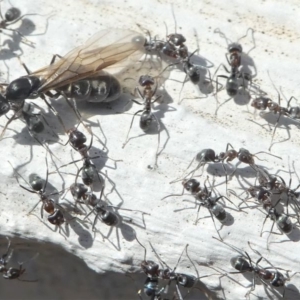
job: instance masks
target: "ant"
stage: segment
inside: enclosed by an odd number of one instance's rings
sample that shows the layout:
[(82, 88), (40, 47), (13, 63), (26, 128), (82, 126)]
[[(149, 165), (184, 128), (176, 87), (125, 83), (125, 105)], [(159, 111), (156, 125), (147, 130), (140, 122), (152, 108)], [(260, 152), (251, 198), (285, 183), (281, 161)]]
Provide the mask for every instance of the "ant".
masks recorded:
[[(172, 281), (174, 281), (176, 285), (177, 296), (178, 296), (180, 300), (184, 299), (181, 294), (179, 286), (189, 289), (196, 288), (195, 285), (199, 282), (201, 278), (212, 276), (217, 274), (206, 275), (200, 277), (195, 265), (190, 258), (188, 254), (187, 249), (189, 245), (187, 244), (181, 254), (177, 262), (176, 266), (172, 269), (161, 259), (150, 242), (149, 243), (155, 255), (159, 261), (160, 265), (150, 260), (146, 260), (147, 254), (147, 250), (136, 237), (137, 242), (144, 248), (144, 259), (141, 263), (141, 268), (145, 274), (146, 274), (147, 278), (144, 284), (144, 293), (152, 299), (164, 299), (166, 298), (161, 298), (162, 294), (167, 294), (169, 290), (169, 287)], [(186, 252), (186, 255), (193, 266), (197, 275), (197, 277), (188, 274), (175, 272), (180, 261), (184, 251)], [(159, 287), (159, 280), (167, 280), (168, 284), (160, 289)], [(161, 269), (160, 264), (162, 267)]]
[(154, 120), (156, 123), (158, 134), (158, 143), (156, 153), (154, 166), (157, 167), (157, 163), (159, 147), (160, 143), (160, 125), (159, 121), (156, 116), (152, 113), (151, 108), (152, 104), (158, 101), (161, 97), (161, 95), (157, 96), (153, 101), (152, 99), (156, 93), (157, 87), (153, 90), (152, 86), (154, 85), (154, 78), (148, 75), (142, 75), (139, 79), (139, 84), (144, 88), (142, 93), (138, 87), (135, 88), (139, 96), (145, 103), (141, 103), (133, 99), (131, 101), (139, 105), (144, 105), (144, 109), (138, 111), (134, 114), (127, 134), (125, 143), (123, 145), (123, 149), (129, 141), (129, 134), (133, 124), (134, 118), (137, 114), (142, 113), (140, 119), (140, 128), (145, 132), (149, 131)]
[(0, 93), (0, 116), (7, 114), (11, 110), (15, 113), (8, 120), (3, 129), (1, 133), (0, 138), (2, 138), (9, 124), (13, 121), (21, 117), (22, 117), (26, 124), (30, 133), (34, 135), (40, 133), (44, 131), (44, 124), (40, 117), (42, 117), (46, 124), (48, 124), (44, 116), (40, 113), (33, 113), (33, 106), (40, 108), (39, 106), (33, 103), (28, 103), (24, 101), (19, 103), (15, 102), (8, 102)]
[[(273, 223), (267, 239), (267, 250), (269, 245), (269, 240), (271, 233), (278, 234), (283, 234), (290, 235), (293, 229), (293, 225), (290, 219), (288, 214), (280, 213), (276, 208), (281, 199), (280, 199), (273, 205), (272, 197), (273, 193), (265, 188), (261, 186), (252, 186), (247, 190), (249, 194), (259, 202), (267, 212), (265, 219), (263, 223), (261, 231), (260, 236), (262, 236), (263, 230), (264, 225), (268, 217), (273, 221)], [(281, 233), (273, 232), (273, 228), (275, 223)]]
[(291, 97), (287, 103), (287, 104), (286, 108), (280, 105), (281, 99), (280, 94), (277, 90), (278, 94), (278, 103), (265, 96), (260, 96), (256, 98), (251, 102), (251, 106), (258, 110), (263, 111), (267, 109), (273, 114), (278, 116), (274, 128), (272, 135), (269, 151), (270, 151), (274, 143), (273, 142), (275, 133), (279, 123), (281, 116), (284, 116), (290, 119), (300, 121), (300, 106), (290, 106), (290, 104), (293, 99), (297, 101), (297, 99), (293, 96)]
[[(87, 190), (83, 195), (83, 190), (82, 186), (77, 190), (81, 192), (81, 197), (86, 200), (86, 204), (92, 206), (93, 208), (86, 216), (84, 219), (88, 218), (95, 210), (96, 214), (92, 227), (92, 230), (95, 231), (95, 227), (98, 217), (100, 217), (101, 221), (108, 226), (117, 226), (121, 221), (124, 217), (113, 211), (109, 210), (109, 208), (115, 208), (115, 209), (142, 213), (143, 215), (148, 213), (146, 213), (141, 211), (129, 209), (121, 208), (111, 205), (106, 205), (108, 204), (104, 201), (102, 199), (104, 191), (105, 186), (104, 184), (101, 190), (100, 196), (99, 200), (94, 194), (90, 195), (91, 194), (87, 194)], [(130, 223), (133, 220), (129, 219)]]
[(20, 280), (20, 281), (31, 282), (36, 282), (39, 280), (22, 280), (20, 278), (26, 271), (27, 270), (23, 268), (23, 265), (31, 260), (35, 259), (39, 254), (38, 252), (37, 254), (33, 256), (33, 257), (28, 260), (24, 262), (18, 262), (19, 266), (19, 268), (15, 268), (11, 267), (9, 269), (5, 269), (4, 273), (3, 274), (3, 278), (11, 280), (16, 279)]
[[(20, 187), (31, 193), (37, 194), (41, 198), (28, 213), (28, 215), (32, 213), (33, 210), (37, 207), (40, 202), (42, 202), (41, 211), (41, 217), (43, 220), (43, 211), (45, 211), (49, 214), (46, 219), (52, 224), (59, 227), (60, 232), (61, 225), (66, 222), (66, 220), (62, 212), (63, 209), (51, 196), (60, 194), (60, 192), (55, 192), (48, 194), (46, 193), (46, 189), (48, 182), (48, 176), (49, 174), (47, 157), (46, 160), (47, 171), (46, 176), (46, 180), (43, 180), (39, 175), (35, 174), (29, 174), (29, 183), (15, 170), (10, 162), (9, 162), (13, 169), (16, 174), (16, 179)], [(18, 176), (19, 176), (25, 181), (28, 186), (31, 186), (32, 190), (20, 184)]]
[[(182, 196), (184, 191), (185, 190), (191, 193), (194, 197), (196, 201), (195, 204), (199, 206), (195, 223), (197, 225), (199, 218), (199, 213), (202, 206), (206, 208), (209, 212), (214, 224), (214, 226), (221, 240), (222, 239), (218, 230), (215, 223), (214, 217), (218, 219), (222, 224), (225, 224), (228, 219), (228, 214), (222, 205), (218, 203), (219, 200), (224, 198), (228, 201), (235, 206), (232, 201), (225, 196), (214, 197), (212, 196), (213, 188), (209, 191), (205, 183), (204, 184), (204, 188), (200, 188), (200, 182), (193, 178), (182, 181), (183, 189), (182, 194), (174, 194), (166, 196), (161, 200), (174, 196)], [(188, 201), (187, 199), (182, 201)], [(231, 210), (232, 208), (227, 207)], [(236, 208), (239, 210), (241, 209)]]
[[(146, 41), (145, 46), (146, 52), (154, 52), (162, 54), (163, 58), (171, 59), (173, 61), (160, 73), (162, 73), (172, 66), (179, 65), (181, 66), (182, 70), (186, 75), (181, 89), (180, 94), (181, 95), (185, 81), (186, 82), (187, 77), (194, 85), (199, 84), (202, 76), (205, 77), (206, 71), (207, 69), (209, 73), (210, 82), (212, 81), (210, 73), (208, 69), (210, 67), (205, 67), (191, 62), (191, 59), (198, 50), (197, 48), (193, 53), (189, 54), (188, 48), (185, 43), (186, 39), (183, 35), (177, 32), (177, 24), (173, 8), (172, 9), (172, 14), (174, 19), (175, 25), (175, 33), (166, 34), (166, 41), (158, 40), (156, 38), (152, 39), (149, 31), (147, 29), (147, 33), (149, 36), (149, 41)], [(186, 98), (182, 98), (178, 104), (179, 104)], [(166, 31), (168, 31), (166, 24)], [(175, 60), (177, 62), (172, 62)]]
[[(252, 79), (254, 76), (249, 68), (247, 66), (247, 70), (242, 70), (246, 67), (242, 64), (243, 48), (239, 42), (234, 42), (228, 43), (228, 40), (222, 32), (218, 28), (213, 32), (221, 34), (220, 35), (226, 38), (227, 43), (228, 47), (227, 46), (228, 53), (225, 54), (226, 59), (230, 67), (230, 72), (224, 64), (220, 64), (216, 70), (215, 75), (222, 66), (225, 71), (230, 74), (228, 76), (224, 75), (217, 75), (217, 88), (218, 86), (218, 78), (225, 78), (226, 82), (225, 87), (227, 94), (230, 98), (226, 100), (220, 105), (217, 108), (215, 113), (216, 115), (221, 106), (228, 102), (237, 95), (241, 85), (245, 91), (247, 85), (246, 81), (252, 83)], [(247, 36), (249, 30), (252, 30), (252, 35), (254, 47), (248, 51), (248, 53), (255, 48), (254, 34), (254, 30), (250, 27), (247, 31), (245, 36), (241, 37), (238, 41)], [(220, 90), (217, 89), (216, 96)], [(240, 83), (242, 78), (242, 84)], [(216, 98), (218, 103), (218, 98)]]
[[(25, 262), (19, 263), (19, 269), (10, 267), (11, 268), (6, 267), (13, 254), (14, 249), (10, 249), (11, 243), (10, 239), (7, 237), (5, 238), (8, 240), (8, 244), (6, 252), (0, 259), (0, 272), (3, 273), (3, 278), (8, 279), (19, 279), (25, 273), (26, 269), (23, 269), (23, 264), (24, 264), (31, 260), (36, 258), (39, 254), (38, 252), (34, 257)], [(29, 280), (31, 281), (25, 280), (21, 280), (21, 281), (34, 282), (38, 280)]]
[(77, 179), (81, 171), (81, 178), (84, 184), (88, 186), (92, 186), (97, 177), (100, 183), (103, 183), (103, 179), (99, 173), (105, 175), (103, 172), (97, 170), (96, 166), (93, 164), (92, 159), (101, 158), (103, 157), (108, 158), (116, 162), (121, 160), (114, 160), (108, 157), (101, 155), (90, 157), (88, 153), (92, 146), (94, 134), (90, 129), (86, 127), (91, 135), (90, 143), (87, 147), (86, 143), (87, 139), (84, 133), (80, 131), (76, 128), (71, 129), (66, 131), (69, 137), (68, 142), (74, 150), (80, 154), (82, 158), (63, 165), (59, 167), (59, 169), (68, 165), (76, 163), (83, 160), (83, 165), (78, 171), (76, 175), (75, 183), (77, 183)]
[(285, 194), (287, 198), (286, 200), (287, 212), (288, 215), (289, 204), (291, 200), (294, 206), (294, 210), (297, 215), (298, 221), (299, 223), (300, 217), (298, 213), (300, 209), (299, 202), (297, 201), (300, 195), (300, 192), (297, 192), (300, 186), (300, 183), (296, 188), (292, 189), (291, 187), (292, 181), (291, 177), (288, 186), (285, 181), (281, 176), (277, 175), (273, 175), (267, 174), (269, 173), (264, 170), (259, 170), (258, 177), (258, 179), (260, 186), (265, 188), (273, 194), (276, 195), (281, 195), (285, 193)]
[[(255, 278), (257, 278), (267, 287), (269, 282), (272, 291), (275, 292), (274, 287), (283, 287), (283, 292), (280, 296), (284, 298), (286, 288), (285, 283), (289, 280), (295, 275), (300, 272), (295, 273), (290, 277), (287, 271), (281, 268), (274, 267), (269, 261), (260, 254), (257, 250), (253, 249), (249, 241), (248, 240), (248, 244), (252, 251), (260, 256), (260, 257), (256, 262), (254, 266), (251, 259), (247, 252), (244, 253), (239, 249), (223, 241), (213, 237), (215, 239), (223, 243), (239, 253), (241, 255), (231, 258), (230, 262), (233, 268), (234, 268), (239, 272), (229, 272), (226, 274), (236, 274), (250, 272), (253, 274), (253, 282), (251, 288), (245, 295), (246, 299), (255, 289)], [(263, 258), (271, 266), (263, 268), (258, 265), (262, 260)], [(286, 276), (285, 276), (277, 270), (282, 270), (286, 271)]]
[[(47, 213), (52, 214), (54, 213), (56, 204), (54, 198), (50, 197), (58, 194), (60, 193), (56, 192), (50, 194), (46, 194), (45, 190), (46, 190), (48, 179), (49, 172), (48, 171), (48, 162), (46, 158), (47, 173), (46, 174), (46, 180), (44, 180), (38, 175), (34, 173), (30, 174), (29, 177), (29, 182), (28, 182), (15, 170), (10, 162), (9, 162), (17, 176), (15, 176), (18, 183), (20, 187), (31, 193), (33, 193), (37, 194), (40, 198), (40, 199), (29, 212), (28, 214), (30, 214), (37, 206), (40, 202), (42, 202), (41, 211), (41, 218), (43, 218), (43, 211), (45, 210)], [(19, 176), (26, 182), (28, 186), (31, 186), (31, 189), (28, 188), (22, 185), (19, 180), (18, 176)]]
[[(241, 163), (247, 164), (251, 167), (256, 171), (260, 168), (255, 164), (254, 157), (260, 160), (256, 155), (262, 153), (264, 153), (275, 157), (281, 159), (281, 157), (276, 156), (272, 154), (262, 151), (252, 154), (248, 150), (244, 148), (240, 148), (239, 151), (235, 150), (233, 146), (228, 142), (225, 152), (221, 152), (218, 156), (213, 149), (204, 149), (197, 153), (188, 166), (185, 172), (188, 170), (195, 160), (198, 162), (197, 167), (188, 173), (184, 178), (188, 177), (190, 174), (192, 178), (195, 172), (202, 166), (204, 169), (205, 164), (211, 162), (215, 163), (217, 162), (221, 162), (226, 176), (226, 185), (227, 183), (227, 172), (224, 165), (224, 160), (228, 163), (237, 158), (239, 161), (234, 170), (230, 175), (231, 178), (237, 169), (237, 166)], [(175, 180), (170, 183), (172, 183), (179, 180)]]

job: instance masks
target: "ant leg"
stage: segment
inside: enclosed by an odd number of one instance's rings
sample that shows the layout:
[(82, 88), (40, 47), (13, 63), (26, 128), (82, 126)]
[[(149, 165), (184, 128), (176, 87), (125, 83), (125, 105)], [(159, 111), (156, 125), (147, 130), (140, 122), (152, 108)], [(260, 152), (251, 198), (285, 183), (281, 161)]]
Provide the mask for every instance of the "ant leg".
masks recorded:
[(157, 148), (155, 156), (155, 162), (154, 166), (157, 167), (158, 167), (157, 162), (159, 153), (160, 139), (160, 132), (161, 128), (160, 123), (157, 117), (153, 114), (152, 115), (155, 120), (157, 125), (158, 135), (158, 141)]
[(149, 243), (155, 255), (158, 259), (161, 264), (165, 266), (170, 270), (172, 270), (172, 268), (171, 268), (167, 265), (165, 261), (162, 260), (160, 256), (159, 256), (151, 243), (150, 241)]
[(125, 143), (123, 144), (122, 148), (124, 148), (128, 142), (128, 139), (130, 131), (132, 127), (135, 116), (139, 113), (144, 111), (142, 110), (140, 110), (138, 111), (134, 114), (131, 122), (130, 127), (127, 134)]
[[(199, 207), (197, 211), (197, 214), (196, 219), (194, 225), (198, 225), (197, 224), (199, 220), (199, 217), (200, 209), (203, 204), (201, 203), (200, 202)], [(197, 203), (196, 204), (197, 206)]]
[(272, 145), (273, 147), (273, 142), (276, 130), (278, 126), (278, 123), (282, 114), (280, 113), (276, 121), (276, 123), (272, 134), (270, 146), (268, 150), (271, 151)]
[[(182, 85), (179, 95), (179, 100), (181, 98), (181, 94), (183, 90), (184, 86), (184, 85), (187, 81), (187, 79), (188, 75), (186, 74), (184, 79)], [(179, 106), (183, 101), (185, 98), (182, 98), (182, 99), (178, 101)]]
[(296, 98), (293, 96), (292, 96), (287, 103), (287, 107), (288, 109), (290, 107), (290, 103), (293, 99), (297, 101), (296, 102), (298, 101), (297, 98)]
[(24, 42), (29, 44), (30, 46), (34, 46), (35, 44), (35, 43), (29, 40), (22, 34), (17, 30), (13, 29), (5, 28), (5, 30), (13, 32), (16, 32), (22, 39), (23, 44)]
[(260, 153), (268, 154), (269, 155), (282, 160), (282, 157), (277, 156), (273, 154), (263, 151), (260, 151), (254, 154), (252, 154), (252, 156), (257, 158), (257, 159), (261, 161), (265, 161), (267, 160), (263, 160), (257, 157), (256, 155)]
[(171, 194), (166, 196), (161, 199), (162, 200), (166, 199), (166, 198), (174, 196), (175, 197), (179, 197), (184, 195), (184, 186), (182, 189), (182, 193), (180, 194)]
[(14, 113), (12, 117), (8, 120), (3, 129), (0, 136), (0, 139), (2, 139), (6, 130), (7, 130), (8, 126), (13, 120), (17, 119), (16, 116), (19, 112), (20, 111), (18, 111)]
[(214, 218), (212, 213), (209, 209), (209, 211), (211, 215), (212, 221), (213, 219), (214, 226), (217, 232), (219, 237), (221, 240), (222, 241), (223, 241), (222, 237), (220, 235), (219, 231), (216, 226)]
[[(215, 114), (216, 116), (218, 112), (221, 107), (222, 106), (228, 102), (233, 98), (231, 97), (229, 98), (222, 103), (218, 106), (215, 112)], [(219, 77), (223, 76), (221, 75), (217, 76)]]
[[(195, 161), (196, 157), (197, 156), (195, 156), (190, 163), (183, 173), (183, 175), (186, 171), (187, 173), (187, 171), (193, 163)], [(178, 181), (180, 181), (183, 179), (181, 178), (177, 179), (176, 179), (170, 182), (170, 184), (174, 183)], [(190, 173), (186, 176), (182, 178), (184, 179), (185, 178), (190, 174), (192, 173)]]

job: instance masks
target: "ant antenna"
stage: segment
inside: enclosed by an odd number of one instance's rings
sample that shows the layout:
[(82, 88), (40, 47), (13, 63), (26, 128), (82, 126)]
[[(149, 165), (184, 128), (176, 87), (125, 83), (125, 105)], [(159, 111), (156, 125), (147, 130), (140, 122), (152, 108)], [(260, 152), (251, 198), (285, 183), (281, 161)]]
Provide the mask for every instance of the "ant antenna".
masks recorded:
[(174, 6), (172, 2), (171, 6), (172, 14), (174, 21), (175, 29), (175, 33), (177, 33), (177, 23), (175, 15)]
[(214, 31), (214, 33), (220, 34), (219, 35), (220, 37), (225, 39), (226, 43), (227, 43), (227, 47), (228, 46), (233, 43), (229, 38), (227, 38), (225, 34), (218, 28), (217, 27)]
[(146, 261), (147, 251), (148, 250), (144, 247), (146, 246), (143, 246), (141, 242), (138, 240), (137, 236), (135, 236), (135, 237), (137, 241), (140, 245), (140, 246), (144, 248), (144, 261)]

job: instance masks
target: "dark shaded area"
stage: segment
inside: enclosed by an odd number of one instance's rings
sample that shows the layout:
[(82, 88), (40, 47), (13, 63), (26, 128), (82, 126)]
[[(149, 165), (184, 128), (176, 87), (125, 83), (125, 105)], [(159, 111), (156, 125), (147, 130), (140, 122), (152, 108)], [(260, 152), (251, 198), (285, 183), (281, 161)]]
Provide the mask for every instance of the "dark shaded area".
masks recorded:
[[(26, 271), (20, 279), (31, 281), (37, 280), (37, 282), (29, 282), (17, 280), (6, 280), (1, 276), (0, 281), (1, 299), (27, 300), (42, 299), (44, 300), (49, 299), (70, 299), (74, 300), (79, 299), (87, 299), (91, 300), (95, 299), (131, 299), (139, 299), (137, 292), (142, 289), (146, 276), (143, 274), (130, 274), (128, 277), (121, 273), (109, 272), (102, 274), (98, 274), (86, 266), (83, 260), (57, 246), (50, 243), (40, 242), (18, 238), (13, 238), (11, 246), (14, 251), (13, 255), (7, 267), (18, 267), (18, 262), (28, 262), (23, 265)], [(207, 299), (200, 290), (204, 285), (199, 283), (197, 287), (190, 292), (185, 299)], [(5, 237), (1, 235), (0, 252), (1, 257), (6, 252), (7, 246), (7, 241)], [(38, 257), (29, 261), (36, 253), (40, 253)], [(144, 294), (142, 299), (148, 299)], [(184, 290), (182, 295), (186, 295)]]

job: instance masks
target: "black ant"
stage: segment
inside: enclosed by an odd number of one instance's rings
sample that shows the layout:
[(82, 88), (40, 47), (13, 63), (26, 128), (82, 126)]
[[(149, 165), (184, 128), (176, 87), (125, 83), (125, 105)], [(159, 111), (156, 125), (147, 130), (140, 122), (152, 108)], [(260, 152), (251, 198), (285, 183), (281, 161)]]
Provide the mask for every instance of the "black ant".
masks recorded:
[[(273, 221), (273, 223), (269, 235), (267, 239), (267, 250), (269, 245), (269, 240), (271, 233), (278, 234), (283, 234), (290, 235), (293, 229), (293, 225), (290, 219), (288, 214), (281, 213), (275, 208), (279, 203), (281, 199), (278, 200), (274, 205), (272, 204), (273, 200), (272, 198), (273, 194), (272, 192), (261, 186), (251, 186), (247, 191), (250, 195), (258, 201), (267, 212), (265, 219), (263, 223), (261, 231), (260, 236), (262, 236), (263, 230), (264, 225), (268, 217)], [(273, 232), (273, 229), (275, 222), (280, 232), (280, 233)]]
[[(227, 79), (225, 87), (227, 93), (230, 98), (224, 101), (216, 110), (216, 115), (220, 107), (229, 101), (237, 95), (241, 85), (245, 91), (247, 85), (246, 81), (252, 83), (253, 76), (250, 70), (243, 70), (242, 57), (243, 53), (243, 49), (240, 43), (234, 42), (229, 44), (227, 40), (228, 47), (226, 55), (226, 59), (230, 67), (230, 72), (224, 64), (220, 64), (220, 66), (215, 70), (215, 75), (222, 66), (226, 72), (229, 73), (229, 76), (223, 75), (217, 75), (217, 88), (218, 86), (218, 79), (223, 78)], [(248, 53), (255, 47), (254, 36), (254, 30), (250, 28), (247, 31), (246, 35), (240, 38), (239, 40), (246, 36), (247, 36), (249, 30), (252, 30), (252, 35), (254, 46)], [(219, 33), (222, 37), (226, 37), (218, 28), (214, 32)], [(220, 90), (217, 89), (216, 96)], [(218, 98), (216, 98), (218, 103)]]
[[(149, 243), (155, 255), (159, 261), (160, 265), (151, 260), (146, 260), (147, 254), (147, 250), (136, 237), (137, 242), (144, 248), (144, 259), (141, 263), (141, 268), (145, 274), (146, 274), (147, 278), (144, 284), (144, 293), (152, 299), (166, 299), (160, 297), (168, 293), (171, 282), (175, 282), (177, 295), (180, 299), (184, 299), (181, 294), (179, 286), (189, 289), (196, 288), (196, 283), (201, 281), (199, 279), (215, 275), (217, 274), (206, 275), (200, 277), (195, 265), (190, 258), (187, 252), (188, 244), (186, 245), (179, 258), (176, 265), (173, 269), (168, 266), (159, 256), (150, 242)], [(188, 274), (175, 272), (180, 261), (184, 251), (186, 252), (186, 255), (193, 266), (198, 277)], [(169, 283), (161, 288), (159, 286), (159, 280), (165, 280)]]
[[(146, 213), (141, 211), (129, 209), (121, 208), (111, 205), (109, 205), (104, 201), (102, 199), (104, 191), (105, 185), (103, 185), (100, 195), (100, 196), (99, 200), (94, 194), (87, 194), (87, 190), (83, 195), (83, 189), (84, 188), (80, 187), (80, 193), (82, 193), (81, 199), (82, 197), (85, 201), (84, 203), (93, 207), (93, 209), (86, 215), (84, 219), (88, 218), (94, 211), (96, 214), (92, 227), (92, 230), (95, 231), (95, 227), (98, 217), (100, 217), (101, 221), (108, 226), (117, 226), (121, 221), (124, 217), (122, 217), (119, 213), (109, 210), (109, 208), (115, 208), (115, 209), (142, 213), (143, 215), (148, 213)], [(131, 218), (129, 221), (132, 222)]]
[[(39, 254), (38, 252), (34, 257), (25, 262), (19, 263), (20, 268), (7, 268), (7, 265), (11, 258), (14, 250), (9, 247), (11, 247), (11, 243), (10, 239), (7, 237), (5, 238), (8, 240), (8, 244), (6, 252), (0, 259), (0, 272), (3, 273), (3, 278), (8, 279), (16, 279), (20, 280), (19, 278), (25, 273), (26, 269), (23, 269), (23, 264), (24, 264), (31, 260), (36, 258)], [(22, 280), (20, 281), (34, 282), (38, 280)]]
[[(177, 32), (177, 25), (175, 15), (172, 8), (172, 12), (175, 23), (175, 33), (170, 34), (166, 33), (166, 41), (160, 40), (155, 39), (157, 38), (152, 39), (148, 30), (147, 32), (150, 38), (145, 44), (145, 48), (147, 52), (155, 52), (162, 55), (163, 58), (171, 59), (172, 61), (161, 73), (172, 66), (180, 65), (186, 76), (183, 82), (183, 85), (179, 95), (181, 95), (184, 84), (187, 78), (194, 84), (199, 84), (202, 76), (205, 77), (207, 69), (209, 73), (210, 82), (212, 81), (210, 73), (207, 66), (203, 66), (193, 63), (191, 59), (198, 49), (193, 52), (189, 54), (188, 48), (185, 43), (186, 39), (183, 35)], [(183, 98), (178, 102), (180, 103), (187, 98)], [(175, 60), (177, 62), (172, 62)]]
[[(251, 167), (256, 171), (258, 170), (258, 166), (255, 164), (254, 157), (260, 159), (256, 157), (257, 154), (264, 153), (275, 157), (281, 159), (281, 158), (272, 154), (262, 151), (252, 154), (248, 150), (244, 148), (240, 148), (239, 151), (235, 150), (232, 145), (228, 142), (225, 152), (221, 152), (217, 155), (213, 149), (204, 149), (197, 153), (188, 166), (185, 172), (188, 170), (195, 160), (199, 163), (196, 168), (195, 168), (183, 177), (185, 178), (189, 176), (193, 177), (195, 172), (201, 167), (205, 168), (204, 167), (206, 163), (213, 162), (211, 163), (221, 162), (226, 176), (226, 185), (227, 183), (227, 172), (224, 165), (224, 160), (228, 163), (237, 158), (239, 161), (234, 170), (230, 175), (232, 178), (237, 168), (238, 164), (243, 163), (247, 164)], [(171, 182), (172, 183), (178, 181), (177, 179)]]
[[(253, 282), (251, 288), (245, 295), (247, 299), (251, 293), (255, 290), (255, 278), (257, 278), (266, 286), (270, 285), (273, 292), (275, 292), (274, 287), (283, 287), (283, 292), (280, 296), (284, 298), (286, 288), (285, 283), (298, 273), (298, 271), (291, 276), (289, 276), (288, 271), (284, 270), (285, 269), (275, 267), (265, 258), (256, 250), (254, 250), (249, 241), (248, 244), (252, 251), (260, 256), (260, 257), (256, 262), (254, 266), (251, 259), (247, 252), (244, 253), (239, 249), (223, 241), (213, 237), (215, 239), (223, 243), (239, 253), (240, 255), (231, 258), (230, 262), (233, 268), (234, 268), (239, 272), (229, 272), (226, 274), (234, 274), (250, 272), (253, 274)], [(263, 259), (271, 266), (263, 268), (258, 265)], [(277, 270), (282, 270), (286, 271), (286, 276), (285, 276)]]
[(260, 96), (256, 98), (251, 102), (251, 106), (258, 110), (263, 111), (267, 109), (274, 115), (278, 115), (272, 135), (269, 151), (270, 151), (273, 145), (274, 136), (280, 120), (281, 116), (284, 116), (288, 118), (293, 120), (300, 121), (300, 106), (290, 106), (290, 104), (293, 99), (297, 101), (297, 99), (293, 96), (291, 97), (287, 103), (287, 104), (286, 108), (280, 105), (281, 99), (279, 92), (278, 93), (278, 103), (265, 96)]
[(105, 175), (103, 172), (97, 170), (96, 166), (93, 164), (92, 159), (101, 158), (105, 157), (117, 162), (121, 160), (114, 160), (106, 156), (102, 155), (91, 157), (88, 153), (92, 146), (93, 142), (93, 137), (94, 135), (88, 127), (87, 129), (91, 135), (90, 143), (87, 147), (86, 143), (87, 139), (84, 133), (80, 131), (76, 128), (71, 129), (66, 131), (69, 137), (68, 141), (72, 148), (80, 154), (82, 158), (63, 165), (58, 168), (60, 169), (71, 164), (73, 164), (83, 160), (83, 165), (78, 171), (76, 175), (75, 183), (77, 183), (77, 179), (81, 171), (81, 178), (84, 184), (88, 186), (92, 186), (96, 179), (98, 178), (99, 182), (103, 184), (103, 177), (98, 173)]
[(258, 179), (260, 186), (260, 187), (264, 187), (274, 195), (280, 195), (285, 194), (287, 198), (286, 200), (287, 212), (288, 214), (289, 205), (291, 201), (294, 206), (294, 210), (297, 215), (298, 221), (299, 223), (300, 217), (298, 214), (300, 208), (298, 200), (300, 195), (300, 192), (297, 192), (300, 186), (300, 183), (296, 188), (292, 189), (291, 186), (292, 182), (292, 178), (290, 178), (288, 186), (285, 181), (281, 176), (277, 175), (271, 175), (265, 170), (259, 170), (258, 177), (257, 175)]
[[(45, 211), (49, 214), (46, 219), (52, 224), (59, 227), (59, 232), (62, 224), (66, 222), (65, 218), (62, 211), (64, 210), (51, 196), (60, 194), (60, 192), (55, 192), (48, 194), (46, 193), (46, 189), (48, 182), (48, 174), (49, 176), (47, 157), (46, 160), (47, 171), (46, 176), (46, 180), (43, 180), (39, 175), (35, 174), (29, 174), (29, 183), (13, 168), (16, 175), (16, 179), (20, 187), (31, 193), (37, 194), (41, 198), (28, 213), (29, 216), (32, 212), (37, 206), (42, 201), (41, 212), (41, 217), (43, 220), (43, 211)], [(19, 176), (26, 182), (28, 186), (31, 186), (32, 190), (20, 184), (18, 176)]]
[(140, 119), (140, 128), (145, 132), (149, 131), (154, 120), (156, 123), (158, 134), (158, 143), (156, 153), (154, 166), (157, 167), (157, 163), (159, 147), (160, 143), (160, 125), (159, 121), (156, 116), (152, 113), (151, 109), (152, 104), (158, 101), (161, 97), (161, 95), (152, 100), (155, 94), (157, 89), (157, 84), (154, 91), (152, 87), (154, 84), (154, 78), (148, 75), (142, 75), (139, 79), (139, 83), (143, 88), (142, 93), (139, 88), (136, 87), (136, 90), (139, 96), (145, 103), (141, 103), (133, 99), (131, 100), (135, 103), (139, 105), (144, 105), (144, 109), (138, 111), (134, 114), (127, 134), (125, 143), (123, 145), (123, 149), (129, 141), (129, 134), (133, 124), (134, 118), (137, 114), (142, 113)]
[(19, 268), (15, 268), (11, 267), (7, 269), (3, 272), (3, 278), (11, 280), (16, 279), (27, 282), (36, 282), (39, 280), (24, 280), (19, 278), (26, 272), (26, 269), (23, 268), (23, 265), (31, 260), (35, 259), (39, 254), (40, 253), (38, 253), (28, 260), (24, 262), (18, 263), (19, 264)]
[[(200, 182), (193, 178), (182, 181), (183, 189), (182, 194), (174, 194), (166, 196), (162, 200), (169, 197), (176, 196), (182, 196), (184, 191), (185, 190), (191, 193), (194, 197), (196, 201), (196, 206), (199, 205), (196, 218), (195, 225), (196, 225), (199, 219), (199, 213), (202, 206), (206, 208), (209, 212), (214, 224), (214, 226), (221, 240), (222, 239), (218, 230), (215, 223), (214, 217), (220, 221), (222, 225), (225, 224), (228, 219), (228, 214), (222, 205), (218, 203), (219, 200), (224, 198), (228, 201), (235, 206), (232, 201), (225, 196), (221, 196), (215, 197), (212, 196), (213, 188), (209, 191), (206, 185), (204, 183), (204, 188), (200, 188)], [(187, 199), (182, 201), (188, 201)], [(233, 209), (228, 207), (226, 208)], [(241, 209), (236, 208), (239, 210)]]
[(1, 133), (0, 138), (2, 138), (9, 124), (13, 121), (21, 117), (26, 123), (30, 133), (34, 135), (40, 133), (44, 130), (44, 124), (41, 118), (48, 124), (44, 116), (40, 113), (33, 113), (33, 106), (40, 108), (39, 106), (33, 103), (28, 103), (24, 101), (18, 103), (8, 102), (0, 93), (0, 116), (7, 114), (11, 109), (14, 113), (8, 120), (3, 129)]

